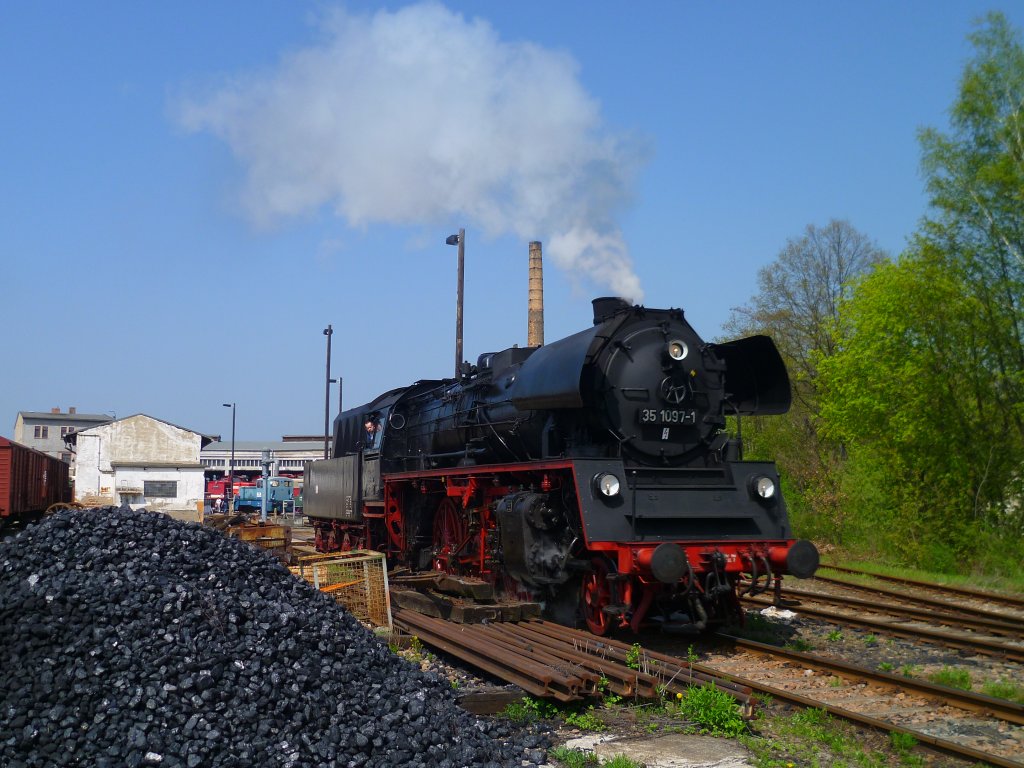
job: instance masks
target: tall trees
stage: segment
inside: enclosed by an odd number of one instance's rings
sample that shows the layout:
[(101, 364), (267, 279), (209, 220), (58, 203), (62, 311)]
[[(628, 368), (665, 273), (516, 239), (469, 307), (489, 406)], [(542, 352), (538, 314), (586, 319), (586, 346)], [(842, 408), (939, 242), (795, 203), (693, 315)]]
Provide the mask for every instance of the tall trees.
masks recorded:
[(758, 272), (758, 294), (752, 298), (749, 305), (733, 310), (733, 315), (726, 327), (731, 331), (747, 333), (763, 330), (770, 332), (787, 362), (796, 386), (795, 395), (812, 411), (815, 407), (814, 381), (816, 377), (816, 357), (830, 355), (835, 348), (830, 326), (837, 318), (839, 301), (853, 279), (887, 258), (886, 254), (847, 221), (831, 220), (825, 227), (808, 226), (801, 237), (788, 240), (774, 262)]
[(899, 262), (864, 278), (840, 309), (836, 353), (820, 363), (822, 391), (821, 423), (826, 433), (849, 444), (853, 461), (846, 474), (872, 478), (859, 489), (874, 488), (885, 509), (875, 511), (877, 525), (888, 533), (898, 532), (898, 545), (907, 559), (931, 566), (963, 565), (971, 558), (986, 554), (978, 545), (994, 532), (1003, 538), (1002, 552), (1012, 550), (1024, 530), (1024, 343), (1024, 319), (1021, 314), (1024, 285), (1024, 57), (1019, 36), (1000, 14), (991, 14), (971, 37), (975, 52), (964, 73), (951, 114), (951, 131), (923, 130), (920, 136), (931, 209), (918, 234)]
[(735, 309), (725, 329), (737, 335), (766, 333), (774, 338), (787, 364), (793, 386), (794, 406), (785, 417), (754, 421), (744, 428), (748, 451), (754, 455), (770, 453), (776, 458), (787, 482), (793, 517), (803, 534), (840, 539), (843, 527), (844, 508), (837, 486), (839, 458), (835, 447), (819, 439), (817, 428), (818, 398), (817, 367), (821, 359), (834, 353), (832, 326), (836, 322), (839, 302), (853, 279), (887, 260), (886, 254), (847, 221), (832, 220), (822, 227), (809, 225), (801, 237), (790, 239), (773, 262), (758, 272), (758, 292), (745, 307)]
[(951, 132), (947, 135), (932, 129), (922, 131), (923, 163), (927, 178), (933, 212), (925, 226), (921, 240), (962, 277), (965, 289), (977, 300), (985, 337), (978, 363), (1001, 384), (996, 395), (1007, 411), (1006, 428), (1024, 433), (1024, 317), (1021, 306), (1024, 295), (1024, 53), (1019, 32), (1012, 29), (1002, 14), (991, 13), (983, 26), (970, 37), (977, 52), (962, 77), (959, 95), (951, 111)]

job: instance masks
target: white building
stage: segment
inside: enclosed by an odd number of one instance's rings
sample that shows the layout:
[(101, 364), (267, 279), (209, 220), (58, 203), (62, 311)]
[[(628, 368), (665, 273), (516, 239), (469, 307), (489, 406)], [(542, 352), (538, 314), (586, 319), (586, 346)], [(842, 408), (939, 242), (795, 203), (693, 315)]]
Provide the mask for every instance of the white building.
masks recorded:
[(14, 428), (14, 441), (43, 452), (69, 463), (71, 467), (70, 477), (73, 481), (75, 468), (74, 455), (65, 444), (65, 437), (69, 434), (113, 421), (115, 417), (111, 415), (99, 414), (78, 413), (76, 407), (70, 407), (66, 414), (58, 407), (45, 412), (20, 411), (17, 415)]
[(126, 503), (135, 508), (143, 507), (187, 519), (201, 519), (204, 490), (204, 467), (200, 459), (201, 449), (211, 441), (212, 437), (142, 414), (136, 414), (110, 423), (79, 431), (75, 434), (76, 450), (76, 467), (75, 500), (88, 505), (119, 505)]

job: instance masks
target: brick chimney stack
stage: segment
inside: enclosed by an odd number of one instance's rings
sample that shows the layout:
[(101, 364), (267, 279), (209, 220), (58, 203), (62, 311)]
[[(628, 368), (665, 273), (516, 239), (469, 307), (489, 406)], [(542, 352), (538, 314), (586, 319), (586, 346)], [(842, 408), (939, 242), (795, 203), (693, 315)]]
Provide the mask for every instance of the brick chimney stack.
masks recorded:
[(544, 345), (544, 315), (542, 250), (540, 241), (531, 241), (529, 245), (529, 276), (528, 299), (528, 332), (527, 347), (538, 347)]

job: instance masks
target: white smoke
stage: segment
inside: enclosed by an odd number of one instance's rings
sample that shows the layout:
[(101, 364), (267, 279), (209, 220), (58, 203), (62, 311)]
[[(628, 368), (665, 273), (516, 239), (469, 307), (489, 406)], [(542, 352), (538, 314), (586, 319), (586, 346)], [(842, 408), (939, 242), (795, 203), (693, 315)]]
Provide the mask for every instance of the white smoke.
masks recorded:
[(598, 106), (577, 80), (577, 65), (569, 55), (528, 43), (503, 42), (485, 20), (468, 20), (433, 2), (365, 16), (336, 10), (323, 20), (321, 41), (284, 58), (273, 72), (236, 78), (183, 105), (180, 119), (188, 130), (210, 132), (226, 141), (245, 169), (243, 205), (257, 223), (267, 224), (329, 205), (353, 227), (370, 223), (431, 224), (460, 219), (492, 236), (511, 233), (525, 240), (546, 239), (546, 252), (575, 279), (584, 278), (611, 289), (616, 294), (639, 302), (643, 295), (629, 253), (612, 216), (624, 205), (641, 155), (634, 143), (603, 130)]

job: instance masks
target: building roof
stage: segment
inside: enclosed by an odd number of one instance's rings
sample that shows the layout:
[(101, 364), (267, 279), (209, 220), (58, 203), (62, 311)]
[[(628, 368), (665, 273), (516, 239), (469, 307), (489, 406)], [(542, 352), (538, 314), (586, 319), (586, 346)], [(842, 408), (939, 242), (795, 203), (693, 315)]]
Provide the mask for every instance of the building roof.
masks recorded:
[(105, 424), (98, 425), (88, 430), (82, 430), (79, 432), (86, 432), (103, 427), (109, 426), (110, 424), (129, 420), (133, 418), (140, 417), (151, 419), (184, 431), (199, 435), (203, 441), (203, 447), (212, 442), (216, 436), (205, 434), (189, 428), (155, 417), (142, 413), (137, 413), (122, 418), (113, 420)]
[[(234, 446), (236, 453), (240, 451), (252, 451), (259, 452), (265, 449), (270, 450), (276, 453), (317, 451), (322, 453), (324, 446), (324, 440), (314, 441), (235, 441)], [(231, 441), (220, 440), (212, 442), (204, 447), (204, 451), (230, 451), (232, 446)]]
[(17, 414), (24, 420), (50, 420), (66, 422), (71, 421), (113, 421), (115, 416), (107, 414), (61, 413), (21, 411)]

